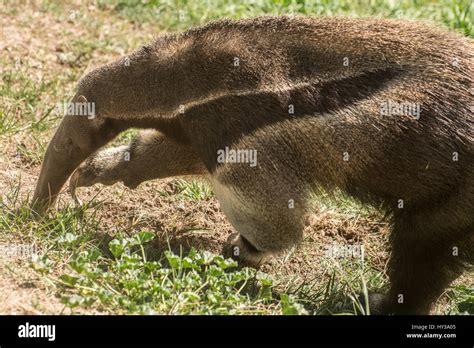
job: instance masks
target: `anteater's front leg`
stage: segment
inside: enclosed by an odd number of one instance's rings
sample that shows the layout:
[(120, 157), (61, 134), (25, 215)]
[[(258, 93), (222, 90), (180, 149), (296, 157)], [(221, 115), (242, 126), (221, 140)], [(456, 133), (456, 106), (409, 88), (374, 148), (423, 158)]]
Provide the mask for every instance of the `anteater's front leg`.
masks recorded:
[(199, 157), (190, 146), (179, 143), (155, 131), (147, 131), (142, 133), (128, 145), (103, 150), (87, 159), (73, 174), (70, 181), (70, 186), (73, 197), (76, 187), (87, 187), (98, 183), (110, 185), (120, 181), (130, 188), (134, 188), (144, 181), (160, 178), (187, 175), (203, 175), (207, 173), (206, 169)]

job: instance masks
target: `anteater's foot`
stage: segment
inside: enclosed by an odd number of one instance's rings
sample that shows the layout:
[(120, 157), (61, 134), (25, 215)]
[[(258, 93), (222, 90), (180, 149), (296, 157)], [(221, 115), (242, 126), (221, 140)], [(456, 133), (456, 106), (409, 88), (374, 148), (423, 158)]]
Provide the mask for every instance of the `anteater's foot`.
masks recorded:
[(272, 258), (272, 252), (265, 252), (257, 250), (253, 245), (238, 233), (233, 233), (228, 239), (226, 245), (223, 250), (223, 255), (226, 257), (231, 258), (239, 262), (240, 266), (245, 266), (257, 268), (266, 263)]

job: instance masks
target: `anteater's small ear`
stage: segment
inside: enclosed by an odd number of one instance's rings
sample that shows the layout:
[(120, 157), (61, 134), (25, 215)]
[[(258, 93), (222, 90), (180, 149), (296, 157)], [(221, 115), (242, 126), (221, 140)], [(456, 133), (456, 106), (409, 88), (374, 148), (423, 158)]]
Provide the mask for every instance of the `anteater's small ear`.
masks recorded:
[(84, 95), (80, 95), (77, 100), (77, 102), (83, 103), (87, 103), (87, 100), (85, 96)]

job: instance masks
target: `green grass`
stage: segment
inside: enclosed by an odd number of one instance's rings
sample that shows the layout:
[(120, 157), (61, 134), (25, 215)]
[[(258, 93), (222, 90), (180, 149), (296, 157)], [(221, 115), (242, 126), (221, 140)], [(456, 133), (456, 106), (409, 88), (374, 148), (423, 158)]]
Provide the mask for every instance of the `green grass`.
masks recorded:
[(189, 0), (152, 0), (148, 1), (132, 0), (98, 1), (103, 8), (111, 8), (119, 15), (134, 21), (147, 21), (156, 23), (165, 30), (186, 30), (189, 26), (202, 24), (214, 19), (225, 17), (232, 18), (240, 18), (266, 14), (270, 15), (295, 14), (320, 16), (324, 15), (373, 16), (395, 18), (407, 18), (426, 19), (442, 23), (467, 35), (472, 35), (473, 11), (471, 0), (449, 1), (451, 0), (429, 1), (403, 0), (397, 1), (373, 0), (369, 2), (365, 0), (323, 0), (319, 1), (305, 0), (244, 0), (240, 1), (212, 0), (195, 1)]
[[(41, 97), (55, 90), (57, 86), (55, 81), (46, 81), (42, 80), (38, 83), (29, 77), (27, 73), (17, 69), (9, 64), (11, 68), (5, 71), (2, 75), (2, 83), (0, 86), (0, 103), (5, 106), (0, 112), (0, 134), (12, 134), (29, 128), (41, 131), (51, 127), (51, 123), (45, 122), (46, 118), (54, 110), (54, 106), (46, 108), (41, 104)], [(39, 113), (39, 119), (36, 118)]]
[(203, 182), (196, 180), (187, 181), (185, 180), (179, 179), (175, 181), (175, 185), (179, 195), (185, 199), (190, 200), (198, 201), (207, 200), (214, 196), (212, 190), (209, 185)]
[(447, 292), (448, 297), (450, 301), (450, 305), (447, 312), (457, 314), (457, 313), (470, 314), (474, 314), (474, 285), (472, 283), (470, 287), (462, 285), (452, 286)]

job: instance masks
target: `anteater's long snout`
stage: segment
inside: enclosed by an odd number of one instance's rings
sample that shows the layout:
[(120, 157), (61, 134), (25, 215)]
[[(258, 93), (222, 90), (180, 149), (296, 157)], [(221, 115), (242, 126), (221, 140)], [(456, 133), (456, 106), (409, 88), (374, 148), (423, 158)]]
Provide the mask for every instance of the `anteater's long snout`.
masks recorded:
[(68, 178), (78, 165), (85, 159), (79, 148), (70, 141), (64, 138), (62, 131), (65, 127), (60, 127), (57, 131), (54, 137), (48, 146), (36, 187), (32, 203), (32, 207), (37, 213), (42, 214), (53, 204), (62, 187)]
[[(49, 207), (54, 203), (61, 189), (69, 177), (82, 162), (99, 148), (115, 137), (118, 133), (109, 120), (96, 117), (90, 117), (90, 115), (75, 115), (65, 115), (47, 149), (37, 184), (32, 202), (32, 209), (40, 214), (44, 214)], [(87, 100), (83, 95), (74, 97), (72, 102), (87, 104)]]

